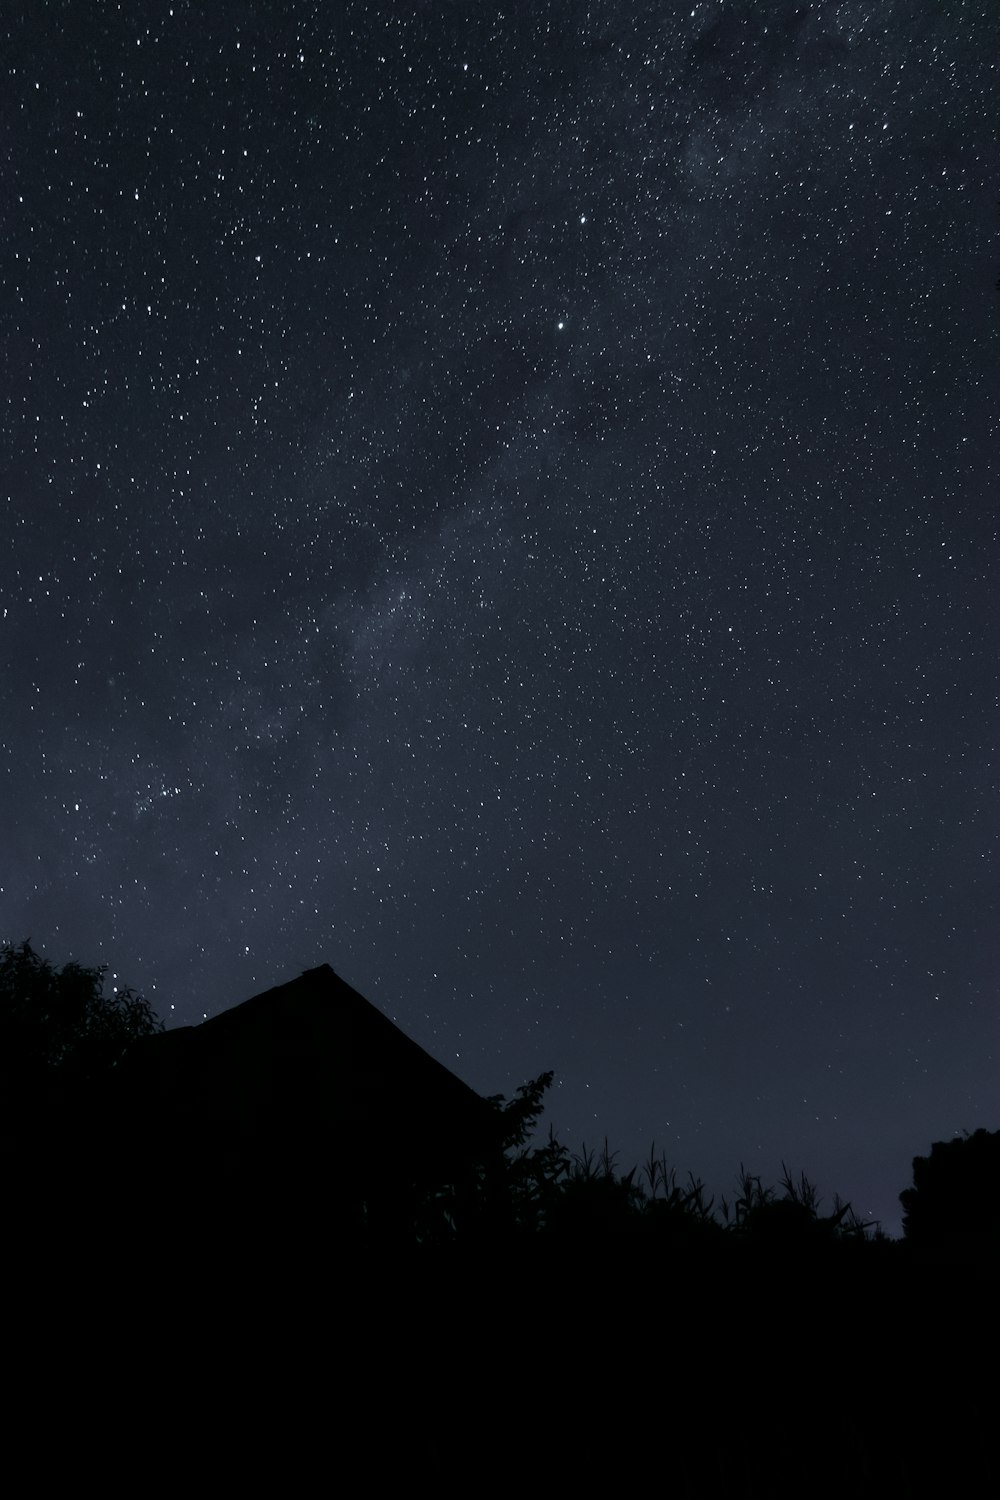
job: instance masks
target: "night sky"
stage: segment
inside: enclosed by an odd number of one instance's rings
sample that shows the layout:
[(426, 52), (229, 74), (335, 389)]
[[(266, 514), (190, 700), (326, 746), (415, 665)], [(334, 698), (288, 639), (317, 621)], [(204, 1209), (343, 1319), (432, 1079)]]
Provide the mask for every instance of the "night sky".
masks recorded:
[(709, 3), (210, 3), (26, 3), (0, 11), (2, 460), (0, 937), (110, 970), (146, 993), (169, 1023), (193, 1022), (325, 961), (481, 1093), (507, 1092), (549, 1067), (557, 1073), (545, 1118), (572, 1149), (609, 1142), (626, 1167), (656, 1148), (728, 1195), (741, 1161), (773, 1183), (784, 1162), (897, 1232), (912, 1156), (964, 1129), (998, 1128), (997, 730), (1000, 347), (997, 228), (1000, 12), (992, 0), (713, 0)]

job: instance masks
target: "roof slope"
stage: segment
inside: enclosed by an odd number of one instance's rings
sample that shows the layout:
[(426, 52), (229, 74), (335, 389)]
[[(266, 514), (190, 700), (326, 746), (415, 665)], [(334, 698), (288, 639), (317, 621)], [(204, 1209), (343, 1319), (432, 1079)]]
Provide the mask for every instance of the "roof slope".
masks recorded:
[(153, 1130), (164, 1155), (245, 1161), (293, 1175), (335, 1169), (343, 1183), (367, 1198), (374, 1191), (396, 1194), (404, 1187), (429, 1186), (460, 1172), (496, 1142), (496, 1114), (492, 1107), (324, 964), (195, 1026), (178, 1028), (138, 1043), (121, 1073), (131, 1108)]

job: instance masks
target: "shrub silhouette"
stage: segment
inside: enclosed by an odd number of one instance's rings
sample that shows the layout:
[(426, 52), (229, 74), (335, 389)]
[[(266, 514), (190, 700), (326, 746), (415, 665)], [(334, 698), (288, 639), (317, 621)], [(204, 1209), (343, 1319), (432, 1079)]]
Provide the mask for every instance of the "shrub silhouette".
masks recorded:
[(797, 1183), (783, 1162), (782, 1197), (777, 1196), (776, 1189), (763, 1186), (761, 1178), (753, 1175), (742, 1166), (737, 1180), (739, 1194), (732, 1203), (722, 1200), (722, 1213), (727, 1226), (736, 1237), (757, 1245), (777, 1248), (829, 1244), (846, 1239), (864, 1240), (870, 1227), (856, 1215), (850, 1203), (843, 1203), (836, 1194), (831, 1215), (820, 1214), (821, 1200), (815, 1185), (802, 1173)]
[(643, 1204), (643, 1192), (635, 1180), (636, 1168), (621, 1176), (616, 1170), (616, 1160), (606, 1142), (600, 1155), (584, 1146), (580, 1154), (572, 1156), (568, 1170), (559, 1185), (558, 1194), (551, 1206), (547, 1228), (559, 1235), (604, 1237), (634, 1230)]
[(904, 1238), (918, 1248), (939, 1249), (961, 1245), (984, 1249), (1000, 1250), (1000, 1131), (990, 1132), (980, 1127), (974, 1133), (932, 1143), (930, 1154), (913, 1158), (913, 1185), (901, 1192)]

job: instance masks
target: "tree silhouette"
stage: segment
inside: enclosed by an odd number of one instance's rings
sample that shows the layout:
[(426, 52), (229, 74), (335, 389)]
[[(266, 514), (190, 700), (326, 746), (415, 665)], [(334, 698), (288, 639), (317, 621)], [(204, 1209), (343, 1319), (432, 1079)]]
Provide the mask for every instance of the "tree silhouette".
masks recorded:
[(105, 967), (86, 967), (71, 961), (59, 969), (24, 942), (0, 947), (0, 1170), (4, 1175), (9, 1229), (8, 1248), (17, 1247), (31, 1264), (41, 1264), (73, 1225), (75, 1234), (97, 1245), (96, 1229), (113, 1238), (125, 1209), (120, 1190), (123, 1163), (129, 1162), (136, 1171), (147, 1166), (132, 1120), (116, 1107), (114, 1095), (120, 1064), (130, 1044), (163, 1029), (147, 1000), (127, 987), (104, 992)]
[(487, 1097), (484, 1102), (492, 1111), (493, 1127), (475, 1162), (470, 1180), (463, 1183), (450, 1182), (423, 1199), (417, 1218), (417, 1234), (422, 1243), (452, 1243), (457, 1238), (466, 1244), (501, 1243), (513, 1238), (536, 1234), (547, 1226), (563, 1180), (569, 1169), (569, 1153), (551, 1133), (543, 1146), (528, 1145), (544, 1108), (543, 1096), (552, 1085), (554, 1074), (550, 1071), (520, 1086), (511, 1100), (500, 1094)]
[(958, 1247), (1000, 1250), (1000, 1131), (990, 1132), (981, 1127), (973, 1133), (933, 1143), (929, 1156), (913, 1159), (913, 1186), (901, 1192), (904, 1237), (915, 1246), (931, 1249)]
[(38, 1088), (58, 1075), (88, 1078), (115, 1064), (133, 1040), (164, 1030), (148, 1001), (129, 987), (115, 988), (110, 995), (103, 992), (107, 966), (89, 968), (71, 961), (59, 969), (36, 953), (27, 940), (18, 945), (5, 944), (0, 951), (0, 1028), (3, 1080), (7, 1094)]

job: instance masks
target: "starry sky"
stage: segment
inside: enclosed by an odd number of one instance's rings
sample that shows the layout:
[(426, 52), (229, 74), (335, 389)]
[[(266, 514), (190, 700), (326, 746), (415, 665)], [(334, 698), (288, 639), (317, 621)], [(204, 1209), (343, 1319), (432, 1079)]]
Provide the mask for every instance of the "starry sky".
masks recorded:
[(897, 1233), (912, 1156), (963, 1129), (998, 1128), (997, 727), (998, 114), (1000, 14), (990, 0), (762, 0), (431, 3), (33, 3), (0, 12), (2, 473), (0, 937), (94, 965), (143, 990), (170, 1024), (194, 1022), (325, 961), (476, 1089), (495, 1094), (554, 1068), (547, 1119), (572, 1149), (609, 1142), (625, 1167), (656, 1149), (728, 1195), (741, 1162), (774, 1182), (784, 1161)]

